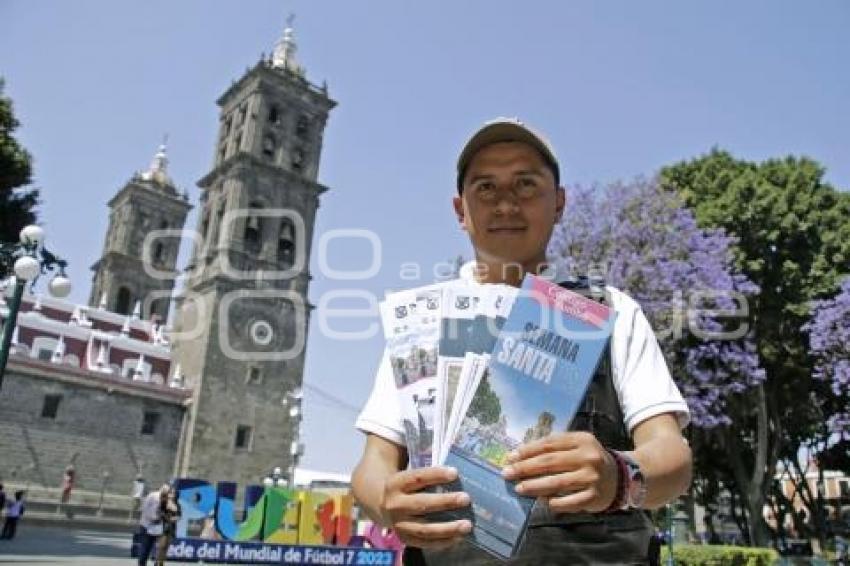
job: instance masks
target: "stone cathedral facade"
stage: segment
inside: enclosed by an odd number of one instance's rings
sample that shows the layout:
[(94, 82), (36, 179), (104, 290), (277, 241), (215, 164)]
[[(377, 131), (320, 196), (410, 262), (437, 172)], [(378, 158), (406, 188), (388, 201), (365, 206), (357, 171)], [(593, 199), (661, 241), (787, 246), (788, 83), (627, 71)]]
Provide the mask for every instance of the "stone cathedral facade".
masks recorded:
[[(0, 403), (0, 480), (26, 476), (47, 486), (57, 486), (65, 466), (74, 464), (81, 488), (98, 486), (107, 473), (111, 479), (109, 491), (124, 492), (139, 472), (151, 485), (176, 476), (256, 484), (276, 466), (291, 475), (304, 448), (298, 440), (300, 398), (310, 306), (308, 301), (309, 259), (320, 195), (328, 189), (317, 182), (325, 124), (334, 103), (324, 86), (311, 85), (296, 58), (296, 46), (290, 24), (269, 58), (263, 58), (219, 97), (219, 128), (211, 170), (199, 180), (198, 226), (185, 227), (190, 198), (169, 177), (165, 144), (160, 147), (147, 171), (135, 174), (109, 202), (109, 223), (101, 256), (93, 265), (93, 280), (88, 306), (29, 294), (24, 299)], [(194, 240), (189, 263), (182, 268), (184, 287), (175, 292), (181, 234)], [(0, 320), (9, 312), (0, 292)]]
[(102, 307), (119, 314), (130, 314), (135, 302), (143, 299), (148, 303), (145, 312), (149, 315), (155, 315), (165, 322), (174, 281), (172, 277), (157, 277), (157, 271), (175, 273), (179, 243), (174, 237), (145, 241), (154, 230), (182, 229), (191, 206), (187, 193), (180, 194), (167, 172), (168, 162), (165, 145), (161, 145), (148, 171), (134, 175), (130, 180), (109, 202), (109, 220), (102, 255), (92, 267), (94, 274), (89, 303), (93, 307)]
[(257, 478), (269, 469), (261, 454), (290, 458), (301, 452), (287, 408), (287, 397), (300, 388), (303, 374), (308, 310), (308, 260), (320, 195), (327, 189), (316, 182), (323, 134), (329, 111), (335, 104), (323, 90), (309, 84), (295, 59), (292, 32), (288, 28), (272, 59), (258, 63), (220, 97), (220, 127), (212, 170), (198, 182), (202, 191), (197, 244), (187, 272), (187, 289), (179, 299), (175, 330), (182, 335), (198, 330), (194, 338), (175, 341), (174, 357), (190, 380), (193, 396), (184, 439), (179, 456), (180, 475), (219, 478), (243, 476)]

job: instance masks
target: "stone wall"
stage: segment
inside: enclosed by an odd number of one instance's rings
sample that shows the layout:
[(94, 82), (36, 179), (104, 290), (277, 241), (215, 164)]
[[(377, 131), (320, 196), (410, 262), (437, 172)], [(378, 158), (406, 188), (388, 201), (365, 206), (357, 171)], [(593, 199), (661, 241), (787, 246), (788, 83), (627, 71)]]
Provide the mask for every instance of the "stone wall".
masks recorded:
[[(149, 486), (154, 487), (171, 478), (183, 420), (185, 394), (158, 389), (148, 383), (144, 386), (109, 378), (68, 373), (66, 368), (54, 368), (49, 364), (30, 361), (13, 363), (13, 357), (6, 372), (0, 392), (0, 480), (55, 487), (60, 485), (65, 467), (73, 461), (77, 476), (76, 486), (80, 489), (99, 491), (104, 480), (104, 470), (109, 472), (107, 492), (124, 494), (130, 491), (133, 479), (140, 468)], [(55, 417), (42, 416), (46, 395), (61, 395)], [(143, 434), (142, 430), (145, 412), (158, 414), (151, 434)]]

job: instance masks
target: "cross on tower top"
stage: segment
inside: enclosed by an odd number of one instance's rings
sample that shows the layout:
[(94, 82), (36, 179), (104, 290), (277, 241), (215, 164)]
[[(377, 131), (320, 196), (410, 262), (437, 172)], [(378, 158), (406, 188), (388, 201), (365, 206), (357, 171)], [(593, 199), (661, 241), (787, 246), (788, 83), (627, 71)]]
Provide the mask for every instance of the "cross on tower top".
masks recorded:
[(285, 69), (303, 77), (304, 71), (297, 61), (296, 56), (297, 47), (294, 36), (293, 24), (295, 19), (295, 13), (290, 13), (286, 19), (286, 27), (283, 33), (283, 37), (276, 43), (272, 58), (272, 67)]

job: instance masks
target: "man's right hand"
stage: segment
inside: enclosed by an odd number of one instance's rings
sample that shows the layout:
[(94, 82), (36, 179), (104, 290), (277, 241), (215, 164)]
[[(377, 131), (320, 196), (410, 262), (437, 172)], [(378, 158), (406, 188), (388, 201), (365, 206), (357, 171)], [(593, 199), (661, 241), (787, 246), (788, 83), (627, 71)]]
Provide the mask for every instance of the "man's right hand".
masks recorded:
[(440, 467), (431, 467), (397, 472), (386, 478), (379, 507), (386, 525), (391, 527), (405, 544), (421, 548), (439, 549), (452, 546), (460, 542), (463, 536), (471, 531), (472, 525), (469, 520), (462, 520), (443, 522), (427, 522), (425, 516), (432, 513), (463, 508), (470, 504), (469, 495), (463, 492), (429, 493), (421, 491), (428, 487), (449, 483), (457, 478), (457, 472), (454, 468)]

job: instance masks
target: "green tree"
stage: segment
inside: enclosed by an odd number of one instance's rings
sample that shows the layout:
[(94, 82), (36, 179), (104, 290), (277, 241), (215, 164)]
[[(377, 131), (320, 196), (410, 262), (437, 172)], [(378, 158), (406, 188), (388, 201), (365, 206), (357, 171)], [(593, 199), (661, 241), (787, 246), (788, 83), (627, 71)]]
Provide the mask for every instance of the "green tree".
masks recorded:
[(482, 378), (479, 386), (476, 391), (469, 408), (469, 414), (477, 418), (480, 423), (486, 425), (497, 422), (501, 414), (501, 404), (499, 398), (489, 385), (489, 381), (486, 374)]
[(16, 242), (21, 228), (36, 221), (35, 207), (39, 202), (39, 194), (37, 189), (27, 189), (23, 188), (31, 182), (32, 171), (30, 154), (18, 143), (13, 134), (20, 124), (14, 115), (12, 100), (3, 94), (4, 81), (0, 77), (0, 242)]
[(716, 428), (714, 441), (726, 456), (739, 494), (745, 501), (751, 543), (766, 546), (771, 535), (761, 515), (779, 459), (796, 458), (799, 449), (820, 433), (825, 417), (821, 400), (832, 394), (823, 382), (813, 379), (812, 361), (808, 353), (808, 339), (802, 327), (808, 321), (812, 300), (835, 295), (841, 274), (850, 271), (850, 195), (836, 190), (824, 181), (824, 167), (809, 158), (790, 157), (757, 163), (740, 160), (716, 148), (707, 155), (662, 169), (661, 184), (681, 192), (702, 227), (721, 228), (738, 239), (733, 248), (736, 264), (762, 291), (749, 302), (750, 319), (766, 381), (732, 398), (728, 406), (732, 424)]

